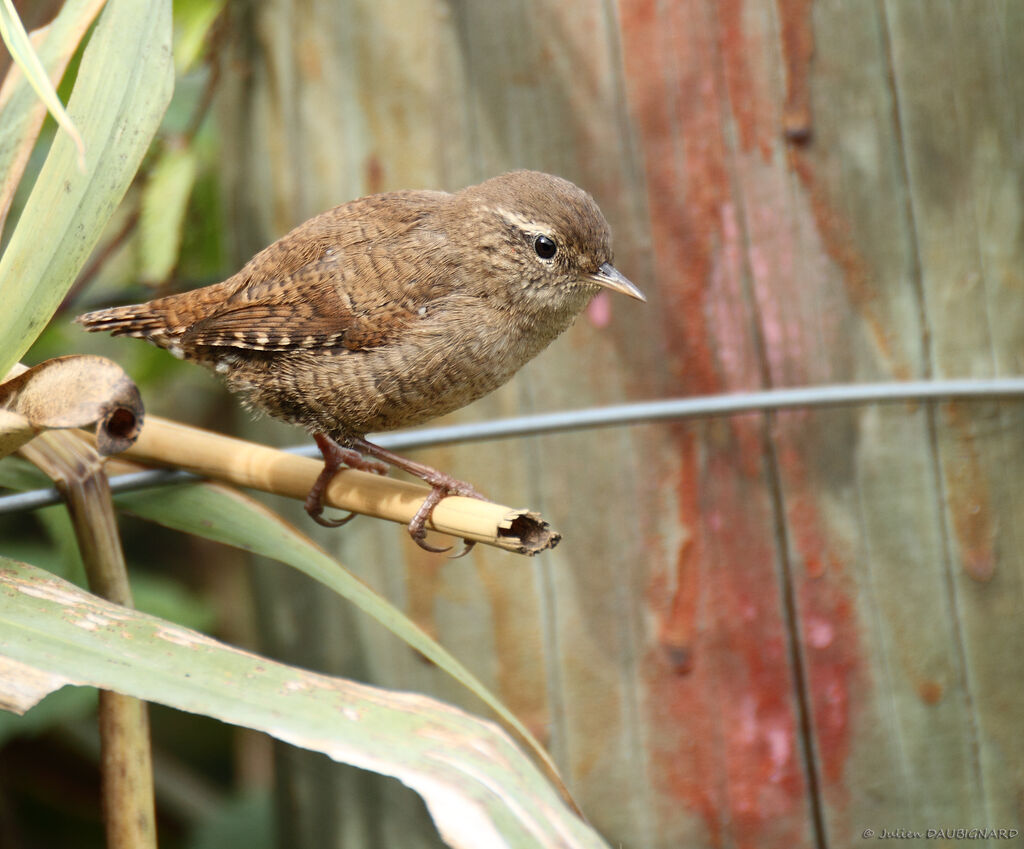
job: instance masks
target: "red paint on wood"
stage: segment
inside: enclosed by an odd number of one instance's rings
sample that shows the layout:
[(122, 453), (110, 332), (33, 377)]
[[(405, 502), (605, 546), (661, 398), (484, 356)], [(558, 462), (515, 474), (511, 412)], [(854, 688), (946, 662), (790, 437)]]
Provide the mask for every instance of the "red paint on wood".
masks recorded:
[[(704, 490), (695, 485), (680, 488), (680, 513), (689, 518), (701, 507), (705, 515), (681, 553), (676, 585), (669, 594), (664, 581), (653, 589), (652, 605), (665, 611), (660, 637), (675, 636), (670, 648), (648, 658), (647, 669), (651, 711), (658, 737), (653, 743), (652, 764), (661, 795), (684, 803), (689, 812), (701, 816), (710, 844), (749, 847), (794, 847), (808, 845), (807, 794), (796, 721), (785, 627), (780, 617), (775, 553), (770, 534), (770, 506), (764, 498), (751, 498), (746, 481), (736, 478), (730, 457), (722, 452), (701, 474), (695, 464), (683, 471), (691, 482), (704, 481)], [(666, 820), (679, 819), (679, 810), (667, 807), (661, 814)], [(679, 669), (678, 658), (686, 658), (685, 668)], [(686, 456), (695, 461), (696, 450)]]
[(608, 326), (611, 320), (612, 311), (611, 298), (607, 292), (600, 292), (594, 298), (587, 307), (586, 312), (587, 317), (593, 326), (600, 329)]
[[(804, 186), (818, 234), (829, 256), (843, 272), (843, 281), (853, 305), (861, 314), (880, 354), (889, 364), (893, 377), (900, 380), (909, 380), (913, 376), (908, 363), (894, 360), (894, 347), (890, 338), (891, 331), (874, 306), (877, 295), (873, 274), (854, 244), (848, 221), (837, 209), (824, 184), (815, 171), (811, 150), (794, 147), (789, 149), (789, 165)], [(814, 44), (811, 16), (813, 0), (776, 0), (780, 18), (783, 55), (786, 68), (787, 93), (783, 119), (786, 134), (792, 141), (803, 142), (809, 139), (811, 130), (810, 99), (810, 78)]]
[[(814, 736), (825, 790), (833, 804), (841, 804), (847, 794), (843, 778), (844, 768), (851, 749), (852, 737), (851, 721), (862, 678), (862, 663), (858, 633), (851, 603), (841, 586), (842, 580), (833, 575), (831, 580), (818, 579), (803, 582), (798, 595)], [(824, 627), (833, 635), (828, 642), (817, 640)]]
[[(665, 611), (658, 628), (658, 642), (665, 654), (665, 659), (676, 674), (688, 674), (693, 670), (695, 655), (696, 617), (699, 586), (698, 566), (700, 561), (695, 555), (696, 551), (693, 536), (683, 524), (683, 539), (678, 546), (674, 572), (675, 584), (670, 590), (662, 584), (658, 587), (654, 597), (656, 607)], [(681, 488), (680, 499), (688, 500), (696, 494), (694, 487)], [(688, 513), (690, 505), (686, 505), (682, 511)], [(671, 598), (667, 605), (663, 602), (665, 598)], [(690, 450), (688, 456), (694, 456)]]
[(811, 19), (812, 0), (777, 0), (776, 4), (780, 21), (782, 54), (786, 72), (786, 97), (783, 115), (783, 124), (786, 137), (794, 142), (803, 143), (810, 139), (812, 129), (811, 118), (809, 78), (810, 65), (814, 50), (814, 40)]
[[(808, 844), (807, 791), (800, 755), (784, 624), (781, 620), (770, 505), (761, 482), (760, 422), (754, 416), (712, 424), (713, 438), (697, 440), (691, 428), (677, 428), (680, 471), (677, 492), (683, 534), (672, 573), (659, 576), (651, 587), (651, 604), (659, 618), (659, 650), (647, 658), (647, 673), (654, 730), (652, 766), (665, 809), (658, 812), (666, 827), (679, 827), (679, 804), (702, 821), (711, 845), (795, 847)], [(633, 0), (620, 5), (631, 107), (644, 145), (656, 267), (672, 371), (683, 391), (701, 394), (760, 384), (742, 285), (744, 246), (728, 168), (727, 123), (737, 118), (721, 113), (726, 102), (741, 103), (740, 132), (748, 145), (756, 135), (756, 97), (740, 96), (750, 75), (742, 69), (730, 75), (731, 95), (724, 97), (716, 71), (723, 40), (733, 56), (743, 55), (740, 3), (728, 4), (724, 35), (713, 4), (693, 2), (657, 6), (649, 0)]]
[(952, 449), (944, 452), (943, 468), (947, 492), (947, 506), (962, 568), (972, 579), (984, 583), (993, 578), (995, 566), (995, 542), (996, 532), (987, 477), (982, 467), (981, 458), (970, 423), (969, 417), (965, 416), (961, 405), (951, 404), (945, 406), (945, 417), (956, 440)]
[(746, 152), (757, 149), (766, 162), (771, 158), (775, 140), (771, 122), (771, 107), (770, 92), (764, 88), (764, 82), (751, 67), (751, 57), (760, 51), (756, 36), (745, 29), (743, 22), (743, 13), (748, 4), (742, 0), (722, 0), (717, 8), (719, 41), (721, 56), (718, 60), (721, 64), (726, 96), (728, 100), (730, 117), (737, 131), (740, 150)]
[(696, 31), (683, 42), (673, 42), (672, 32), (686, 29), (694, 3), (673, 4), (662, 9), (652, 0), (634, 0), (621, 6), (627, 75), (633, 84), (631, 109), (642, 133), (646, 163), (652, 239), (655, 249), (655, 268), (663, 298), (666, 335), (672, 367), (680, 386), (696, 395), (721, 388), (706, 318), (707, 282), (712, 272), (722, 209), (728, 198), (728, 180), (721, 148), (718, 115), (709, 102), (714, 99), (713, 80), (709, 70), (693, 58), (677, 55), (682, 46), (710, 57), (714, 45), (700, 42)]
[(715, 712), (711, 709), (708, 685), (716, 679), (697, 640), (697, 604), (700, 594), (698, 567), (706, 558), (704, 535), (690, 535), (690, 523), (699, 508), (697, 487), (691, 483), (698, 479), (696, 443), (687, 427), (675, 427), (682, 463), (678, 488), (680, 522), (684, 537), (679, 546), (674, 572), (655, 575), (649, 590), (651, 608), (662, 614), (658, 632), (659, 646), (645, 661), (649, 692), (648, 710), (658, 739), (650, 741), (655, 799), (661, 804), (657, 814), (660, 821), (672, 825), (680, 819), (680, 802), (688, 815), (697, 814), (704, 823), (710, 846), (721, 846), (720, 820), (722, 816), (714, 740), (717, 734)]
[(852, 602), (853, 590), (847, 586), (843, 565), (850, 559), (846, 552), (837, 551), (827, 532), (827, 527), (818, 507), (820, 486), (810, 480), (804, 455), (799, 448), (802, 415), (787, 415), (780, 419), (779, 440), (785, 447), (779, 455), (787, 509), (787, 522), (794, 559), (793, 575), (797, 588), (798, 615), (816, 746), (825, 788), (834, 804), (844, 799), (843, 771), (851, 746), (851, 717), (856, 693), (862, 689), (862, 662), (858, 629)]
[(367, 194), (377, 194), (384, 190), (384, 170), (382, 162), (377, 154), (371, 152), (364, 161), (364, 180)]
[(933, 680), (924, 680), (918, 682), (916, 686), (919, 695), (923, 702), (930, 705), (936, 704), (942, 700), (944, 693), (944, 688), (941, 683)]
[(829, 256), (843, 272), (843, 282), (852, 304), (861, 314), (882, 358), (888, 362), (893, 379), (908, 380), (913, 376), (910, 366), (905, 362), (894, 359), (894, 348), (890, 335), (891, 331), (876, 309), (874, 303), (878, 296), (870, 269), (854, 245), (849, 223), (836, 209), (823, 183), (819, 180), (808, 152), (791, 148), (789, 161), (791, 167), (798, 176), (805, 189), (818, 234)]
[[(653, 579), (649, 599), (658, 621), (659, 648), (647, 657), (646, 669), (653, 733), (651, 759), (662, 823), (679, 829), (680, 807), (703, 822), (710, 845), (799, 847), (812, 844), (808, 796), (786, 627), (782, 617), (773, 508), (766, 480), (760, 418), (752, 416), (677, 428), (677, 495), (682, 535), (671, 570)], [(744, 13), (752, 7), (741, 0), (693, 0), (665, 5), (646, 0), (620, 2), (629, 105), (644, 153), (655, 265), (671, 371), (683, 393), (720, 392), (761, 385), (760, 370), (742, 276), (750, 271), (761, 298), (780, 300), (777, 277), (787, 265), (746, 244), (733, 191), (734, 158), (756, 150), (767, 166), (781, 137), (763, 75), (751, 65), (759, 53), (744, 29)], [(806, 459), (795, 450), (782, 465), (788, 509), (786, 520), (805, 572), (799, 572), (797, 595), (814, 730), (827, 793), (841, 794), (843, 769), (849, 753), (854, 689), (860, 667), (856, 625), (842, 573), (843, 557), (830, 548), (828, 531), (807, 482)], [(846, 270), (855, 301), (870, 315), (870, 278), (806, 160), (794, 160), (828, 254)], [(779, 365), (779, 374), (804, 374), (806, 349), (784, 343), (785, 315), (763, 327), (770, 355), (791, 359)], [(747, 220), (768, 221), (784, 207), (781, 201), (744, 197)], [(798, 0), (786, 5), (787, 23), (809, 31), (809, 5)], [(793, 84), (805, 85), (809, 52), (801, 41), (794, 49)], [(791, 242), (765, 249), (796, 254)]]

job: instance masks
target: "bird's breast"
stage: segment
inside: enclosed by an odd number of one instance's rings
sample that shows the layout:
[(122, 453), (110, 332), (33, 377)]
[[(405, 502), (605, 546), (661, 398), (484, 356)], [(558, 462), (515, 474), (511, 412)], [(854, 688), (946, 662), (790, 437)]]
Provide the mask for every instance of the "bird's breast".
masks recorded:
[(359, 435), (421, 424), (466, 405), (502, 385), (571, 323), (573, 315), (552, 317), (519, 316), (501, 308), (457, 301), (443, 309), (430, 310), (389, 343), (359, 350), (339, 349), (302, 351), (247, 362), (227, 374), (229, 384), (247, 395), (250, 403), (278, 417), (339, 437), (349, 434)]
[(500, 311), (466, 314), (454, 311), (422, 324), (405, 335), (401, 343), (372, 353), (367, 358), (367, 369), (374, 374), (379, 420), (373, 429), (378, 430), (418, 424), (465, 406), (507, 382), (522, 366), (555, 338), (561, 330), (526, 326)]

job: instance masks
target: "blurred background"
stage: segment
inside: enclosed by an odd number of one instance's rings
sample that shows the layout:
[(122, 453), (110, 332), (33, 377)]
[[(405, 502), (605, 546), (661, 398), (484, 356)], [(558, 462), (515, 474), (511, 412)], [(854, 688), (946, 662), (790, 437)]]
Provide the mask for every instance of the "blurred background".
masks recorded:
[[(459, 188), (516, 167), (536, 168), (568, 177), (594, 194), (615, 232), (616, 266), (646, 291), (648, 305), (600, 297), (570, 330), (504, 388), (447, 419), (470, 421), (639, 400), (831, 383), (1020, 375), (1023, 365), (1024, 6), (1011, 0), (567, 0), (181, 0), (175, 3), (177, 86), (163, 131), (95, 256), (28, 362), (71, 352), (101, 353), (120, 362), (140, 385), (149, 412), (283, 446), (304, 441), (300, 430), (248, 417), (209, 374), (137, 341), (87, 336), (69, 322), (80, 311), (219, 281), (303, 219), (358, 195), (401, 188)], [(859, 842), (865, 828), (1020, 828), (1024, 819), (1024, 412), (1017, 401), (875, 406), (742, 416), (447, 447), (417, 454), (503, 503), (538, 509), (565, 537), (558, 548), (530, 561), (482, 546), (456, 562), (418, 550), (400, 527), (363, 518), (336, 532), (313, 526), (296, 503), (271, 503), (446, 645), (548, 745), (587, 817), (614, 847), (841, 847)], [(210, 720), (152, 707), (163, 847), (426, 847), (440, 844), (418, 797), (396, 783)], [(125, 518), (122, 525), (138, 606), (295, 664), (482, 708), (403, 644), (296, 572)], [(24, 718), (0, 716), (0, 846), (101, 846), (92, 693), (58, 692)], [(72, 576), (80, 573), (67, 520), (59, 507), (0, 519), (3, 552)], [(59, 2), (14, 2), (29, 30), (47, 23)]]

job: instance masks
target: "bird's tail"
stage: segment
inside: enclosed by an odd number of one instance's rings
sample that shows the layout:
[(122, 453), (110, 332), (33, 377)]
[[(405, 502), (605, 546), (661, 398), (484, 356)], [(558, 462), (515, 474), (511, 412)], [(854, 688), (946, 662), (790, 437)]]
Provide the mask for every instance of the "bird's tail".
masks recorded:
[(88, 332), (110, 332), (113, 336), (124, 335), (147, 339), (157, 335), (165, 335), (168, 331), (164, 313), (153, 309), (151, 303), (145, 303), (98, 310), (78, 316), (75, 321), (82, 324)]
[(116, 336), (128, 336), (144, 339), (160, 347), (173, 350), (196, 321), (201, 319), (207, 301), (216, 301), (223, 294), (211, 290), (219, 288), (218, 284), (203, 289), (165, 297), (144, 303), (98, 310), (78, 316), (75, 320), (90, 332), (108, 332)]

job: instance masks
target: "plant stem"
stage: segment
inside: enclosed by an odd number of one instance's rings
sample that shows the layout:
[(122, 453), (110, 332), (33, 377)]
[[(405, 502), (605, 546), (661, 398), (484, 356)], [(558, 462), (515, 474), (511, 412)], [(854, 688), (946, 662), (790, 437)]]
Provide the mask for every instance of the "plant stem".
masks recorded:
[[(90, 588), (95, 594), (128, 608), (133, 605), (109, 484), (99, 455), (96, 450), (68, 432), (47, 432), (20, 449), (23, 455), (46, 473), (64, 494), (87, 573)], [(101, 744), (102, 797), (108, 849), (156, 849), (155, 810), (147, 709), (143, 701), (114, 692), (100, 691), (99, 724)]]

